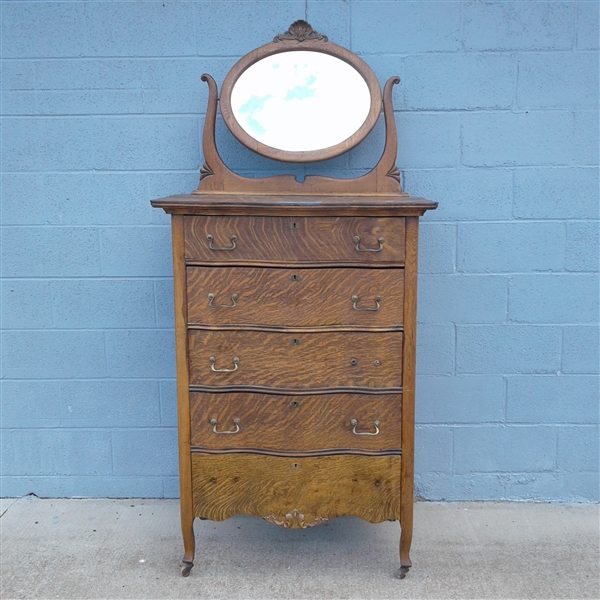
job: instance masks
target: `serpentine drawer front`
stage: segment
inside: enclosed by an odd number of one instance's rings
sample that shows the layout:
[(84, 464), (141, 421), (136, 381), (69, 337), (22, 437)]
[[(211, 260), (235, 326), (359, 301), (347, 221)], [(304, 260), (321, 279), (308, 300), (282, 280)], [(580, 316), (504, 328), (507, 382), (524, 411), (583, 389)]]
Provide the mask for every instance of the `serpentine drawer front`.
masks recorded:
[(404, 262), (405, 242), (404, 220), (367, 217), (261, 217), (233, 216), (227, 217), (208, 216), (187, 218), (185, 233), (185, 258), (191, 262), (214, 261), (228, 263), (238, 262), (279, 264), (283, 262), (303, 263), (353, 263), (401, 266)]

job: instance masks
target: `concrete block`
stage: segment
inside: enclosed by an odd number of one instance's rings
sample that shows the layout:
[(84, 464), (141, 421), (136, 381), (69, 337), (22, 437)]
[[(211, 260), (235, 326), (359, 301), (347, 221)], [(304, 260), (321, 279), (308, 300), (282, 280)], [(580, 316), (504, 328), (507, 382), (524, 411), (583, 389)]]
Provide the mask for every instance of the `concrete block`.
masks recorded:
[(13, 280), (5, 279), (0, 282), (1, 292), (1, 299), (0, 304), (2, 329), (40, 329), (52, 327), (53, 323), (50, 282), (37, 280)]
[(5, 378), (18, 379), (42, 378), (47, 379), (99, 377), (106, 377), (106, 359), (104, 341), (104, 334), (100, 331), (55, 331), (7, 331), (2, 334), (3, 351), (2, 365)]
[(149, 204), (146, 186), (147, 176), (141, 173), (129, 172), (131, 173), (94, 173), (48, 174), (41, 176), (42, 188), (44, 192), (43, 199), (48, 223), (64, 225), (141, 225), (150, 223), (152, 210)]
[(178, 474), (177, 433), (176, 428), (154, 428), (148, 429), (113, 430), (112, 436), (114, 475), (143, 476), (173, 476)]
[(106, 335), (108, 373), (110, 377), (119, 378), (173, 378), (175, 374), (175, 347), (174, 332), (170, 330), (133, 330), (129, 331), (107, 330)]
[(2, 109), (3, 117), (12, 116), (34, 116), (44, 113), (40, 107), (40, 101), (42, 94), (37, 92), (17, 90), (18, 91), (8, 90), (3, 90), (2, 95)]
[(154, 282), (155, 289), (157, 324), (161, 328), (174, 328), (174, 306), (173, 283), (172, 279), (167, 279)]
[(429, 473), (434, 472), (448, 473), (452, 472), (453, 440), (453, 433), (452, 429), (443, 426), (437, 427), (425, 426), (421, 426), (416, 428), (415, 439), (415, 471), (421, 473)]
[(562, 470), (574, 472), (588, 472), (599, 473), (599, 446), (600, 432), (597, 425), (590, 425), (588, 426), (564, 426), (558, 428), (558, 452), (557, 467)]
[(556, 373), (560, 370), (561, 356), (561, 332), (560, 327), (532, 325), (508, 325), (504, 326), (492, 325), (457, 325), (456, 360), (457, 373), (468, 374), (487, 374)]
[(537, 473), (535, 474), (515, 474), (504, 476), (503, 478), (507, 500), (529, 500), (551, 502), (598, 502), (599, 498), (598, 485), (598, 473)]
[(180, 485), (178, 477), (162, 477), (163, 485), (163, 498), (180, 498)]
[[(396, 114), (396, 120), (398, 135), (398, 149), (397, 164), (402, 168), (429, 168), (452, 167), (458, 165), (460, 160), (460, 123), (458, 114), (450, 113), (426, 114), (415, 112), (406, 112)], [(351, 161), (351, 166), (355, 166)]]
[(598, 200), (599, 178), (597, 168), (532, 168), (516, 170), (514, 174), (514, 217), (528, 219), (573, 219), (598, 218), (599, 214)]
[(53, 381), (12, 381), (4, 380), (0, 382), (1, 422), (2, 428), (25, 428), (58, 427), (60, 423), (60, 399), (58, 383)]
[(496, 500), (504, 497), (504, 486), (499, 475), (487, 473), (471, 473), (463, 475), (457, 475), (442, 473), (426, 473), (416, 472), (415, 477), (415, 492), (417, 497), (425, 500), (450, 502), (455, 501), (477, 501)]
[(13, 225), (42, 225), (47, 223), (45, 195), (47, 191), (43, 189), (42, 176), (38, 174), (26, 173), (3, 173), (0, 179), (0, 192), (2, 201), (0, 203), (0, 217), (4, 226)]
[(85, 227), (6, 227), (3, 232), (2, 260), (4, 277), (75, 277), (96, 276), (100, 274), (100, 257), (97, 229)]
[(93, 477), (83, 476), (67, 478), (63, 485), (66, 491), (65, 496), (71, 498), (163, 498), (162, 478), (147, 476), (140, 477), (128, 476), (119, 477), (111, 475), (109, 476), (97, 476)]
[(177, 388), (175, 380), (166, 380), (160, 382), (160, 399), (161, 425), (171, 427), (177, 427)]
[(30, 494), (35, 494), (41, 498), (64, 498), (69, 497), (67, 490), (67, 482), (73, 477), (62, 477), (52, 476), (48, 477), (38, 476), (33, 477), (29, 476), (14, 476), (2, 475), (0, 478), (0, 487), (3, 497), (11, 498), (12, 497), (16, 498)]
[(121, 90), (125, 89), (136, 90), (143, 88), (143, 76), (146, 64), (134, 52), (133, 58), (89, 58), (84, 60), (80, 59), (43, 59), (31, 61), (35, 72), (35, 80), (19, 89), (60, 90)]
[(272, 41), (275, 35), (285, 32), (295, 20), (305, 18), (306, 3), (298, 1), (288, 1), (268, 2), (252, 1), (231, 3), (216, 1), (195, 3), (196, 21), (197, 55), (204, 56), (244, 55), (258, 46)]
[(155, 226), (156, 227), (105, 228), (101, 229), (102, 274), (108, 276), (129, 276), (138, 277), (142, 276), (163, 277), (172, 275), (171, 240), (171, 233), (169, 227)]
[(112, 118), (108, 117), (95, 119), (91, 135), (95, 146), (95, 168), (102, 170), (182, 170), (199, 168), (199, 153), (198, 119), (189, 117), (146, 117)]
[(3, 170), (8, 171), (77, 171), (93, 169), (93, 149), (92, 134), (93, 128), (90, 120), (78, 117), (54, 117), (40, 118), (18, 117), (5, 117), (3, 121)]
[(458, 225), (458, 235), (457, 266), (459, 271), (485, 273), (500, 273), (558, 271), (563, 270), (566, 237), (564, 224), (555, 222), (546, 223), (540, 222), (521, 223), (514, 222), (512, 223), (468, 223)]
[(473, 472), (482, 472), (497, 473), (518, 471), (525, 473), (554, 470), (556, 461), (556, 443), (557, 433), (555, 427), (537, 426), (518, 427), (498, 425), (485, 427), (456, 427), (454, 431), (454, 465), (455, 473), (466, 474)]
[(155, 426), (160, 425), (160, 408), (159, 387), (157, 381), (105, 380), (67, 381), (60, 383), (61, 418), (64, 426), (71, 427), (125, 427), (129, 428)]
[(88, 51), (91, 56), (176, 56), (195, 55), (194, 4), (189, 2), (155, 2), (146, 4), (111, 2), (86, 3), (88, 21), (92, 25), (87, 32)]
[(517, 106), (522, 109), (589, 108), (598, 108), (598, 56), (596, 52), (574, 52), (570, 50), (563, 52), (521, 54), (518, 58), (517, 99)]
[(349, 48), (351, 43), (350, 36), (350, 21), (351, 11), (350, 4), (345, 2), (324, 2), (320, 0), (307, 0), (306, 7), (307, 21), (313, 26), (314, 30), (326, 34), (329, 40), (344, 47)]
[(558, 324), (567, 323), (593, 323), (598, 321), (600, 307), (598, 293), (600, 281), (597, 274), (573, 274), (551, 274), (517, 275), (511, 277), (509, 287), (509, 301), (508, 320), (513, 322), (532, 323), (554, 323)]
[[(195, 170), (186, 172), (174, 173), (149, 173), (147, 176), (147, 187), (148, 191), (146, 201), (150, 198), (156, 198), (165, 197), (178, 194), (188, 194), (198, 187), (199, 179), (199, 172)], [(151, 208), (151, 223), (170, 226), (172, 218), (161, 209)]]
[(509, 376), (507, 392), (507, 420), (512, 422), (549, 424), (564, 423), (597, 423), (599, 416), (599, 393), (597, 377), (581, 375), (575, 376), (554, 376)]
[(598, 222), (591, 221), (587, 222), (575, 222), (567, 222), (567, 234), (566, 245), (565, 268), (569, 271), (598, 271), (600, 260), (600, 247), (599, 243), (600, 231)]
[(538, 2), (534, 3), (516, 2), (479, 2), (473, 1), (464, 4), (463, 13), (463, 41), (465, 50), (524, 50), (545, 49), (552, 50), (563, 49), (568, 50), (572, 48), (576, 16), (576, 4), (572, 2)]
[(359, 54), (383, 53), (412, 54), (427, 52), (448, 52), (460, 50), (460, 5), (453, 2), (440, 2), (434, 1), (425, 3), (416, 1), (390, 2), (369, 1), (352, 3), (351, 8), (351, 49)]
[(434, 275), (424, 274), (419, 277), (419, 301), (417, 314), (419, 322), (444, 324), (451, 323), (503, 323), (506, 319), (507, 309), (508, 279), (502, 276), (488, 275)]
[[(382, 91), (384, 86), (388, 79), (394, 76), (400, 77), (401, 81), (393, 86), (392, 91), (392, 102), (394, 110), (398, 111), (406, 108), (404, 96), (405, 77), (404, 73), (406, 57), (396, 54), (368, 54), (370, 55), (361, 57), (369, 66), (375, 74), (380, 84)], [(379, 118), (383, 122), (383, 113)], [(320, 2), (320, 0), (315, 1)]]
[(427, 374), (441, 375), (453, 373), (454, 367), (455, 340), (454, 327), (450, 325), (420, 325), (418, 329), (417, 346), (417, 371), (420, 375)]
[(572, 113), (568, 111), (542, 111), (521, 113), (505, 112), (475, 112), (462, 115), (462, 164), (469, 166), (524, 166), (565, 165), (570, 164), (573, 152)]
[(578, 4), (578, 16), (576, 40), (576, 47), (580, 50), (597, 50), (599, 47), (600, 36), (599, 31), (599, 6), (597, 2), (582, 2)]
[(3, 92), (11, 90), (23, 90), (38, 89), (39, 85), (36, 69), (38, 61), (32, 60), (23, 60), (14, 59), (3, 61), (2, 69), (3, 81)]
[(582, 110), (574, 112), (573, 141), (573, 146), (572, 159), (575, 165), (583, 165), (598, 166), (599, 158), (598, 132), (599, 126), (599, 114), (597, 109), (589, 111)]
[(505, 408), (505, 385), (502, 376), (498, 375), (480, 376), (476, 375), (440, 376), (424, 376), (418, 376), (416, 396), (416, 422), (421, 424), (430, 423), (441, 424), (450, 423), (481, 423), (498, 422), (504, 420)]
[(58, 90), (40, 91), (37, 95), (36, 114), (45, 115), (72, 115), (139, 114), (145, 111), (145, 102), (144, 93), (139, 90), (126, 90)]
[(454, 221), (470, 220), (508, 220), (512, 218), (512, 203), (513, 173), (507, 169), (425, 169), (403, 171), (403, 190), (414, 196), (421, 196), (440, 203), (436, 210), (427, 212), (425, 217), (428, 221), (443, 220)]
[(600, 330), (598, 325), (584, 325), (580, 326), (575, 325), (562, 327), (563, 335), (563, 348), (562, 371), (565, 373), (586, 373), (595, 374), (600, 373)]
[(5, 432), (3, 436), (3, 446), (5, 441), (11, 446), (11, 454), (3, 456), (3, 475), (39, 475), (43, 476), (58, 475), (106, 475), (112, 473), (110, 432), (96, 429), (81, 430), (59, 429), (22, 429)]
[(173, 90), (144, 90), (141, 95), (143, 106), (143, 112), (147, 114), (162, 114), (160, 113), (184, 115), (186, 114), (196, 116), (199, 109), (203, 106), (199, 102), (199, 94), (196, 90), (175, 89)]
[(425, 54), (410, 56), (405, 59), (405, 106), (410, 109), (429, 110), (441, 110), (506, 109), (511, 108), (513, 102), (515, 73), (514, 58), (508, 53), (457, 53), (455, 54)]
[(419, 238), (419, 258), (420, 262), (419, 271), (424, 274), (454, 273), (456, 268), (456, 226), (452, 224), (445, 224), (422, 222), (420, 227)]
[(155, 327), (154, 284), (149, 280), (79, 280), (60, 280), (52, 282), (52, 301), (55, 327), (75, 329), (80, 328), (99, 329), (122, 328), (120, 329)]
[(16, 2), (3, 3), (2, 24), (3, 58), (74, 57), (85, 56), (88, 46), (88, 31), (86, 17), (86, 4), (78, 2), (44, 3)]

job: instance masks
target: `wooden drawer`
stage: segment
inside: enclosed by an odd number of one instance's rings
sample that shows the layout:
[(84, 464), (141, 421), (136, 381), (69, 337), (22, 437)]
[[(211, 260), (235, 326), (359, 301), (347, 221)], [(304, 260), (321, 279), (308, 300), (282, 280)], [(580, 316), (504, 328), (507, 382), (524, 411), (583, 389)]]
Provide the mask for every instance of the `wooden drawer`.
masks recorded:
[[(327, 450), (364, 450), (379, 451), (400, 450), (401, 440), (401, 394), (379, 395), (334, 394), (295, 396), (243, 393), (191, 393), (190, 398), (191, 430), (191, 446), (218, 450), (229, 449), (258, 449), (287, 452)], [(354, 433), (352, 419), (357, 420), (355, 432), (372, 434), (378, 431), (377, 435), (358, 435)], [(218, 432), (238, 430), (235, 434), (215, 433), (215, 428)]]
[(263, 518), (269, 522), (289, 528), (308, 528), (338, 516), (355, 515), (373, 523), (400, 519), (400, 491), (401, 457), (329, 456), (313, 458), (291, 458), (244, 454), (210, 455), (192, 452), (192, 488), (194, 516), (221, 521), (238, 514), (248, 514)]
[(352, 325), (375, 326), (400, 326), (403, 320), (404, 269), (363, 269), (355, 268), (333, 269), (293, 269), (234, 267), (187, 267), (188, 320), (190, 324), (251, 324), (277, 326), (321, 326)]
[[(188, 262), (256, 262), (262, 264), (301, 263), (351, 263), (403, 265), (405, 254), (405, 222), (403, 218), (349, 217), (266, 217), (233, 216), (187, 216), (185, 220), (185, 257)], [(356, 236), (360, 238), (359, 242), (354, 241)]]
[[(360, 332), (306, 333), (275, 333), (260, 331), (226, 331), (188, 330), (190, 385), (223, 386), (256, 386), (283, 389), (292, 392), (294, 388), (315, 389), (338, 387), (397, 388), (401, 386), (402, 354), (402, 333), (364, 333)], [(218, 369), (228, 369), (217, 373)]]

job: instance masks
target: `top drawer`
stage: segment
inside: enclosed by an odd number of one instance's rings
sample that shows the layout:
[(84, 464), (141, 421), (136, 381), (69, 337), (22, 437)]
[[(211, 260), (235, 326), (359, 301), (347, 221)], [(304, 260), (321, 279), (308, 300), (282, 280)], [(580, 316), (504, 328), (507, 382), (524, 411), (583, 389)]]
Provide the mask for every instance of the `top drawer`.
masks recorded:
[(205, 216), (187, 216), (185, 220), (185, 254), (187, 262), (217, 262), (224, 263), (241, 262), (263, 264), (302, 263), (326, 263), (367, 264), (403, 266), (405, 254), (405, 223), (403, 218), (378, 217), (293, 217)]

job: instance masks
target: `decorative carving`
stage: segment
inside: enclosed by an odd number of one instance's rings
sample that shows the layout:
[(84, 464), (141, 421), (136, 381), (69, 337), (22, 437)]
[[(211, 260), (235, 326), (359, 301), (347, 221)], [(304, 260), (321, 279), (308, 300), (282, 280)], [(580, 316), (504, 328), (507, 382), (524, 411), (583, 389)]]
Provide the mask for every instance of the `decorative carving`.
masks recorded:
[(297, 529), (305, 529), (310, 528), (328, 521), (328, 519), (323, 517), (315, 517), (313, 521), (309, 523), (305, 522), (305, 516), (296, 509), (293, 509), (291, 512), (285, 515), (285, 520), (281, 521), (274, 516), (276, 515), (270, 515), (262, 518), (268, 522), (286, 528)]
[(400, 172), (397, 166), (394, 164), (386, 176), (394, 179), (400, 183)]
[(327, 35), (322, 34), (314, 31), (311, 25), (307, 22), (303, 20), (296, 20), (285, 33), (277, 35), (273, 40), (273, 42), (287, 41), (293, 41), (302, 42), (308, 40), (319, 40), (324, 42), (328, 41)]
[(200, 170), (200, 181), (206, 177), (213, 175), (214, 175), (214, 173), (205, 161), (204, 163)]

